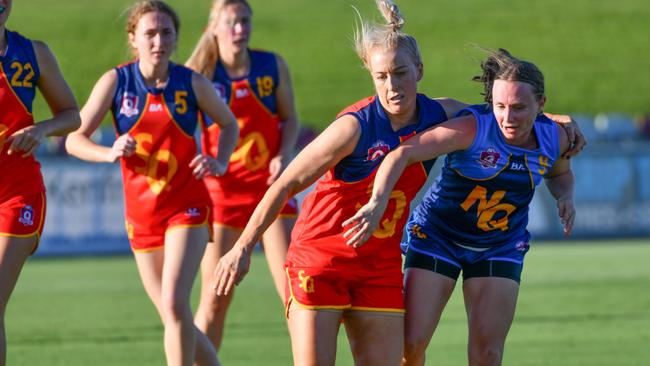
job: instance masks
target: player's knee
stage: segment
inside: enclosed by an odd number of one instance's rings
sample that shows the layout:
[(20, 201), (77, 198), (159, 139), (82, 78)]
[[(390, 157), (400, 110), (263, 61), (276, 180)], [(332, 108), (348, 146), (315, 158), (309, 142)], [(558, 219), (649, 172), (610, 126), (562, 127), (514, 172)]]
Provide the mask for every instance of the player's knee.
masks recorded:
[(469, 351), (469, 364), (475, 366), (494, 366), (501, 365), (501, 363), (503, 352), (503, 347), (487, 342), (483, 342), (478, 344), (471, 344)]
[(216, 291), (212, 291), (214, 292), (202, 300), (204, 305), (208, 309), (210, 313), (217, 315), (217, 314), (221, 314), (226, 312), (232, 299), (232, 295), (222, 296), (217, 296)]
[(190, 306), (189, 299), (183, 299), (173, 294), (167, 296), (163, 296), (162, 301), (162, 311), (165, 319), (169, 321), (179, 321), (185, 319), (189, 317), (191, 320), (191, 310)]
[(407, 335), (405, 338), (404, 351), (404, 358), (407, 360), (416, 360), (421, 358), (424, 354), (428, 345), (428, 340), (424, 338), (420, 337), (410, 336)]

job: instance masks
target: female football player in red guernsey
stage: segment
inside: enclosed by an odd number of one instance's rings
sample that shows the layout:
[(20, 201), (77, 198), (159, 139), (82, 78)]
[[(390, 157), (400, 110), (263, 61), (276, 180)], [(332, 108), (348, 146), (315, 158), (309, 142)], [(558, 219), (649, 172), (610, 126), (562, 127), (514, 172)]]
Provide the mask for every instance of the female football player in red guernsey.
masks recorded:
[(417, 43), (413, 37), (401, 31), (404, 21), (392, 0), (377, 0), (377, 5), (387, 22), (384, 26), (364, 24), (356, 37), (357, 50), (373, 80), (376, 94), (345, 109), (334, 122), (298, 155), (266, 193), (233, 248), (221, 258), (215, 270), (215, 286), (218, 294), (227, 293), (244, 277), (250, 267), (250, 253), (259, 237), (275, 219), (286, 201), (324, 175), (315, 188), (305, 199), (294, 230), (285, 265), (287, 280), (286, 306), (295, 364), (334, 365), (338, 332), (342, 319), (356, 364), (379, 365), (397, 365), (401, 363), (404, 335), (401, 257), (399, 245), (411, 201), (425, 181), (433, 161), (419, 162), (408, 167), (390, 194), (390, 202), (379, 227), (365, 246), (358, 248), (346, 245), (343, 224), (348, 214), (368, 201), (377, 168), (385, 155), (410, 137), (455, 115), (465, 104), (445, 98), (435, 100), (417, 93), (417, 83), (422, 78), (423, 67)]
[[(235, 152), (231, 157), (227, 175), (205, 179), (213, 203), (213, 214), (212, 218), (214, 242), (207, 245), (201, 267), (202, 275), (201, 299), (195, 318), (196, 325), (207, 334), (218, 350), (222, 340), (225, 316), (234, 293), (218, 297), (212, 287), (211, 276), (219, 258), (232, 248), (254, 210), (268, 188), (277, 178), (288, 163), (294, 150), (298, 128), (288, 67), (282, 58), (274, 53), (248, 49), (248, 43), (251, 33), (252, 10), (247, 0), (215, 0), (212, 6), (208, 24), (187, 65), (212, 80), (214, 87), (236, 116), (240, 127), (240, 138)], [(284, 297), (285, 277), (283, 267), (297, 210), (295, 199), (291, 199), (283, 207), (278, 218), (271, 224), (262, 237), (262, 243), (268, 264), (280, 298)], [(213, 156), (218, 152), (217, 145), (219, 130), (209, 118), (205, 118), (203, 126), (203, 152)]]
[(216, 269), (217, 293), (228, 293), (248, 270), (250, 253), (258, 239), (275, 218), (289, 197), (304, 189), (325, 174), (305, 200), (293, 232), (285, 267), (287, 281), (286, 306), (295, 364), (334, 365), (337, 336), (342, 319), (356, 363), (372, 365), (398, 365), (402, 356), (403, 311), (401, 259), (399, 243), (411, 200), (425, 181), (432, 161), (411, 167), (393, 192), (391, 204), (380, 229), (370, 241), (371, 248), (353, 248), (346, 245), (341, 225), (347, 214), (366, 202), (371, 192), (371, 183), (382, 157), (412, 135), (446, 120), (464, 104), (450, 100), (434, 100), (417, 93), (417, 84), (422, 76), (422, 63), (415, 39), (401, 31), (404, 22), (393, 3), (381, 2), (380, 8), (389, 26), (373, 26), (365, 24), (357, 39), (357, 51), (373, 78), (376, 95), (358, 102), (342, 111), (334, 122), (298, 155), (266, 193), (232, 250), (221, 259)]
[[(237, 139), (238, 129), (234, 116), (216, 94), (210, 82), (205, 77), (169, 60), (176, 46), (179, 24), (177, 14), (162, 1), (144, 0), (133, 5), (128, 15), (127, 30), (129, 43), (136, 55), (136, 60), (108, 71), (99, 79), (81, 113), (82, 127), (67, 140), (66, 147), (70, 153), (85, 160), (101, 162), (121, 162), (126, 203), (126, 227), (141, 278), (147, 293), (159, 312), (164, 325), (164, 345), (168, 365), (192, 365), (194, 360), (201, 365), (218, 365), (215, 349), (205, 335), (195, 327), (190, 306), (190, 294), (209, 235), (209, 197), (203, 178), (209, 175), (220, 175), (225, 172)], [(221, 130), (218, 156), (196, 155), (197, 147), (193, 136), (201, 111), (215, 121)], [(95, 144), (89, 137), (110, 109), (118, 137), (112, 148)]]
[[(32, 41), (15, 32), (5, 29), (12, 7), (12, 0), (0, 0), (0, 172), (0, 249), (0, 365), (6, 365), (6, 343), (4, 327), (5, 309), (24, 263), (28, 256), (35, 251), (43, 229), (46, 208), (45, 189), (39, 163), (35, 159), (33, 153), (47, 136), (61, 136), (78, 128), (80, 122), (79, 111), (74, 97), (59, 69), (56, 59), (46, 44), (39, 41)], [(31, 111), (36, 89), (40, 90), (52, 112), (52, 118), (35, 124)]]

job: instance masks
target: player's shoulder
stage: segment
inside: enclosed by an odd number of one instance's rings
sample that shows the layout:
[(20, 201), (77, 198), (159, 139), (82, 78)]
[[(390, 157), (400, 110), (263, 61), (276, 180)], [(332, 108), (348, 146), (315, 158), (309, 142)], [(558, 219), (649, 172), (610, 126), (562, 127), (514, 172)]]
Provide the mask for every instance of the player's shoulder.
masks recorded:
[(341, 117), (348, 114), (356, 114), (367, 109), (372, 105), (376, 98), (376, 96), (374, 95), (362, 99), (350, 105), (337, 114), (337, 118)]

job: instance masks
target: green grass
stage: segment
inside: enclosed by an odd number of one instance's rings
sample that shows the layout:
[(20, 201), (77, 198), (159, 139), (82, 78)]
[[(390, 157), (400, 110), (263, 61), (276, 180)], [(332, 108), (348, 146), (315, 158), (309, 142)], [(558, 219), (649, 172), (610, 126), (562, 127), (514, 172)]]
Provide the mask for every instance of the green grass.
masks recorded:
[[(603, 365), (646, 365), (650, 355), (650, 268), (647, 263), (650, 253), (650, 242), (646, 240), (556, 243), (548, 245), (536, 244), (528, 254), (516, 317), (506, 345), (504, 365)], [(9, 305), (6, 319), (9, 345), (8, 364), (16, 366), (47, 365), (164, 365), (162, 346), (162, 327), (140, 284), (133, 260), (128, 257), (80, 259), (35, 259), (27, 263)], [(225, 365), (290, 365), (290, 348), (281, 305), (274, 290), (262, 255), (253, 257), (253, 270), (239, 289), (229, 315), (225, 339), (220, 356)], [(465, 365), (466, 322), (461, 295), (457, 290), (448, 306), (428, 352), (430, 365)], [(350, 353), (342, 330), (339, 340), (338, 365), (352, 365)]]
[[(448, 96), (471, 102), (480, 102), (480, 86), (468, 82), (477, 72), (482, 54), (468, 45), (475, 44), (491, 48), (504, 47), (521, 57), (536, 62), (546, 74), (548, 98), (547, 110), (570, 113), (624, 112), (633, 114), (650, 111), (650, 75), (647, 71), (650, 55), (647, 39), (650, 29), (650, 8), (645, 0), (549, 0), (543, 1), (487, 0), (403, 0), (398, 2), (406, 19), (406, 31), (418, 38), (425, 64), (425, 76), (420, 85), (421, 91), (431, 96)], [(342, 0), (320, 1), (290, 0), (251, 0), (254, 12), (253, 46), (277, 51), (285, 57), (292, 71), (298, 111), (303, 122), (321, 129), (345, 106), (373, 92), (369, 77), (352, 50), (350, 41), (355, 18), (351, 5), (357, 6), (366, 19), (379, 19), (372, 0)], [(81, 104), (85, 101), (95, 81), (109, 68), (128, 59), (122, 14), (131, 0), (67, 0), (63, 2), (31, 0), (16, 2), (8, 26), (33, 38), (46, 40), (55, 52), (67, 78)], [(182, 25), (176, 60), (182, 62), (188, 57), (206, 22), (209, 0), (168, 0), (181, 16)], [(36, 108), (36, 117), (44, 118), (46, 109), (41, 101)]]

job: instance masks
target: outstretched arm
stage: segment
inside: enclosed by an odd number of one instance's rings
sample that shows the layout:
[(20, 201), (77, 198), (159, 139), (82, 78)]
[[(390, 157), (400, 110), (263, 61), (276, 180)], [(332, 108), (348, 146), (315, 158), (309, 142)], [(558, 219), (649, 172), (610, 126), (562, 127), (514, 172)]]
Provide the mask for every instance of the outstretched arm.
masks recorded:
[(234, 285), (238, 284), (249, 270), (250, 262), (250, 253), (259, 239), (267, 228), (275, 219), (283, 206), (289, 198), (308, 187), (344, 157), (352, 153), (360, 137), (360, 128), (356, 118), (349, 115), (345, 115), (336, 120), (298, 155), (276, 181), (271, 185), (253, 213), (240, 237), (232, 249), (221, 258), (214, 272), (214, 286), (218, 295), (227, 294), (231, 291)]
[(378, 169), (373, 185), (373, 191), (369, 202), (357, 211), (355, 215), (344, 222), (342, 226), (350, 228), (344, 233), (344, 238), (349, 238), (346, 244), (356, 247), (363, 245), (370, 237), (377, 227), (383, 215), (390, 197), (390, 193), (407, 166), (415, 162), (432, 159), (448, 152), (467, 149), (472, 143), (476, 132), (476, 123), (473, 115), (468, 115), (448, 121), (415, 135), (386, 156)]
[[(551, 170), (545, 178), (545, 183), (552, 195), (557, 200), (558, 214), (562, 223), (565, 236), (570, 236), (575, 219), (574, 192), (574, 177), (569, 159), (561, 156), (554, 164)], [(559, 127), (561, 145), (560, 150), (565, 153), (570, 144), (568, 136), (565, 130)]]
[(584, 148), (587, 144), (586, 139), (576, 121), (571, 116), (565, 115), (558, 115), (547, 113), (543, 113), (549, 118), (560, 125), (564, 129), (568, 136), (568, 141), (570, 142), (569, 147), (561, 156), (565, 158), (569, 158), (578, 155)]
[(26, 156), (32, 154), (44, 140), (48, 136), (63, 136), (79, 127), (80, 123), (79, 110), (75, 99), (60, 70), (54, 55), (45, 43), (34, 40), (33, 45), (39, 67), (41, 72), (37, 85), (52, 112), (52, 118), (40, 122), (36, 124), (17, 131), (8, 138), (6, 142), (12, 142), (8, 150), (8, 154), (19, 152)]

